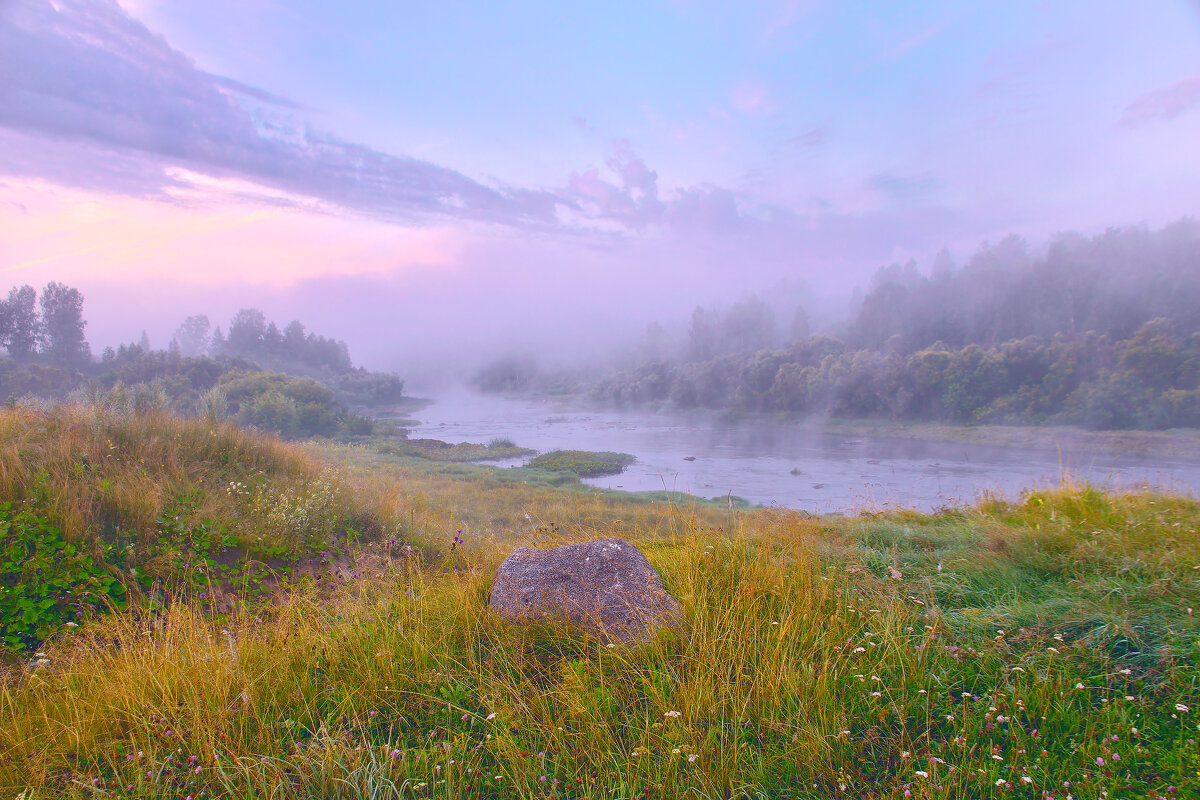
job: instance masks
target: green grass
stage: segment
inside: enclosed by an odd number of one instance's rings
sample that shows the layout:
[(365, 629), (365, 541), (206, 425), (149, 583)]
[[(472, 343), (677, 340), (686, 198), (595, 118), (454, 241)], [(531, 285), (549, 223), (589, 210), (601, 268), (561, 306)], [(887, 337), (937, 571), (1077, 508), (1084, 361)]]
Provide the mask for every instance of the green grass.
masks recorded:
[(620, 474), (636, 460), (634, 456), (624, 453), (569, 450), (556, 450), (539, 455), (530, 461), (526, 466), (534, 469), (570, 472), (582, 478), (589, 478)]
[[(1032, 494), (1021, 501), (927, 515), (912, 512), (817, 518), (780, 509), (742, 510), (670, 497), (662, 501), (519, 480), (500, 470), (394, 459), (361, 447), (324, 445), (288, 456), (335, 464), (351, 498), (391, 492), (408, 535), (427, 554), (423, 564), (383, 542), (355, 546), (355, 568), (295, 581), (273, 607), (219, 614), (197, 601), (131, 609), (60, 631), (45, 644), (38, 669), (12, 669), (0, 692), (0, 796), (51, 797), (693, 797), (1060, 798), (1193, 797), (1200, 793), (1200, 655), (1193, 609), (1200, 608), (1200, 503), (1178, 497), (1106, 494), (1081, 485)], [(559, 543), (621, 535), (640, 546), (686, 609), (687, 625), (642, 645), (612, 647), (567, 628), (505, 625), (484, 606), (493, 569), (515, 545)], [(448, 546), (460, 529), (466, 545)]]
[(378, 444), (376, 450), (382, 454), (423, 458), (438, 462), (466, 463), (503, 460), (533, 456), (537, 451), (527, 448), (519, 447), (508, 438), (495, 438), (485, 445), (477, 443), (462, 443), (452, 444), (433, 439), (412, 439)]

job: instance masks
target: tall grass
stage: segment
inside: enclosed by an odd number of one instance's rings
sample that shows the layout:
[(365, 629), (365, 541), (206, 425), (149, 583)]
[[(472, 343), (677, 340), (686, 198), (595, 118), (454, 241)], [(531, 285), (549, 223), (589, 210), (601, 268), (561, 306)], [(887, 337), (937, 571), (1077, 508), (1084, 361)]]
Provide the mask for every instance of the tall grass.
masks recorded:
[[(421, 491), (420, 507), (412, 498), (396, 500), (432, 528), (472, 520), (468, 549), (446, 552), (437, 569), (418, 569), (412, 559), (379, 559), (368, 573), (336, 590), (300, 585), (269, 613), (218, 619), (196, 605), (180, 604), (152, 614), (137, 611), (93, 623), (48, 643), (40, 667), (9, 680), (0, 694), (0, 788), (27, 797), (535, 797), (1187, 797), (1199, 794), (1197, 627), (1200, 508), (1194, 501), (1148, 495), (1113, 496), (1078, 486), (958, 512), (813, 519), (781, 510), (720, 513), (709, 507), (627, 502), (616, 496), (505, 483), (469, 494), (475, 478), (379, 472), (348, 469), (349, 484), (392, 481), (392, 496)], [(517, 542), (592, 538), (605, 520), (641, 546), (687, 611), (687, 626), (639, 645), (617, 646), (556, 626), (511, 627), (484, 606), (493, 565)]]

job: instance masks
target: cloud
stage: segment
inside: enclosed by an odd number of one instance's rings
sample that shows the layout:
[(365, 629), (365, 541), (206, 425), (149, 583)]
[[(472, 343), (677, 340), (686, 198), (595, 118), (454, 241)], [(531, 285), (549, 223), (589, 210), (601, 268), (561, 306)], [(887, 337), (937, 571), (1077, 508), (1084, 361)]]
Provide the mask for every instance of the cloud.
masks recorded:
[(946, 25), (945, 23), (932, 26), (908, 38), (886, 51), (883, 56), (884, 60), (896, 59), (912, 49), (920, 46), (940, 33), (945, 29)]
[(205, 73), (216, 85), (247, 97), (279, 107), (295, 110), (312, 110), (307, 107), (289, 99), (243, 83), (230, 78), (209, 73)]
[(759, 39), (761, 43), (766, 44), (775, 38), (780, 33), (806, 18), (822, 4), (821, 0), (783, 0), (775, 4), (768, 22), (760, 32)]
[(773, 110), (766, 88), (759, 83), (747, 81), (737, 85), (731, 90), (730, 97), (731, 106), (744, 113)]
[(873, 175), (868, 182), (870, 187), (893, 202), (905, 204), (914, 203), (919, 203), (927, 199), (938, 187), (938, 181), (930, 175), (900, 176), (889, 173)]
[(632, 229), (642, 229), (661, 220), (665, 207), (659, 198), (657, 173), (649, 168), (642, 159), (635, 154), (629, 140), (621, 139), (614, 142), (614, 153), (606, 162), (606, 166), (620, 181), (620, 186), (602, 178), (598, 169), (572, 173), (565, 192), (575, 203), (595, 217), (616, 221)]
[(1193, 75), (1169, 86), (1142, 94), (1127, 106), (1119, 124), (1128, 127), (1135, 126), (1155, 119), (1168, 120), (1174, 119), (1200, 103), (1200, 75)]
[[(738, 228), (739, 205), (728, 190), (704, 186), (661, 192), (658, 176), (624, 139), (616, 141), (604, 168), (572, 172), (565, 186), (547, 189), (485, 185), (447, 167), (362, 146), (295, 122), (301, 103), (202, 70), (112, 0), (30, 0), (0, 8), (0, 173), (99, 192), (198, 207), (214, 197), (210, 182), (222, 182), (221, 198), (320, 213), (349, 211), (385, 221), (427, 225), (446, 219), (495, 223), (512, 228), (562, 233), (637, 233), (650, 229), (695, 231), (707, 221), (723, 232)], [(746, 112), (767, 108), (766, 90), (749, 82), (734, 89), (733, 103)], [(575, 127), (591, 130), (587, 120), (576, 118)]]
[(295, 124), (287, 117), (245, 108), (245, 97), (291, 111), (297, 104), (228, 79), (210, 76), (110, 0), (30, 0), (0, 8), (0, 127), (25, 135), (0, 154), (0, 171), (27, 175), (45, 163), (46, 140), (86, 148), (86, 154), (55, 177), (80, 186), (98, 186), (125, 172), (118, 185), (152, 196), (177, 183), (165, 167), (181, 166), (222, 177), (236, 176), (376, 216), (413, 220), (433, 215), (522, 226), (552, 225), (557, 198), (543, 191), (485, 186), (451, 169), (408, 157), (390, 155)]
[(826, 127), (822, 126), (815, 126), (785, 140), (789, 144), (802, 148), (814, 148), (822, 146), (827, 141), (828, 135), (828, 131)]

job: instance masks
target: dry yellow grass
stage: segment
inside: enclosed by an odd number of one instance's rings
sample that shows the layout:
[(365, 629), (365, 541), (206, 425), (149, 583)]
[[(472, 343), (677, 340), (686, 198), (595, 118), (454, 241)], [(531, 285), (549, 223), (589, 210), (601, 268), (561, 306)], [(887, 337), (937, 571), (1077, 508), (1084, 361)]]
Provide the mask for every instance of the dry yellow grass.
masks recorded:
[[(1115, 496), (1078, 486), (960, 512), (813, 519), (783, 510), (730, 511), (703, 504), (644, 502), (610, 494), (521, 483), (500, 472), (422, 468), (344, 448), (281, 449), (283, 463), (300, 465), (287, 491), (303, 494), (335, 470), (346, 501), (428, 542), (424, 564), (383, 551), (339, 588), (299, 583), (272, 608), (220, 617), (194, 603), (116, 615), (53, 638), (39, 670), (23, 670), (0, 689), (0, 796), (51, 797), (614, 797), (1058, 797), (1069, 780), (1073, 797), (1186, 797), (1199, 793), (1197, 626), (1187, 608), (1200, 606), (1200, 506), (1192, 500), (1146, 495)], [(641, 546), (686, 610), (687, 628), (639, 646), (615, 647), (560, 626), (516, 627), (500, 623), (484, 605), (493, 565), (515, 544), (553, 543), (621, 535)], [(460, 528), (468, 543), (451, 551), (447, 544)]]

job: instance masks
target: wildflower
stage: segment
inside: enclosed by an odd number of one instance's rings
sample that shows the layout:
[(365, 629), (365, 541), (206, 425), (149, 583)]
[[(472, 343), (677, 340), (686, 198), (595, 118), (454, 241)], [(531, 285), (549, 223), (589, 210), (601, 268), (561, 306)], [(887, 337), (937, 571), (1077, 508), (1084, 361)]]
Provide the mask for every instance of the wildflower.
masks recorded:
[(1119, 762), (1121, 759), (1119, 753), (1114, 752), (1111, 757), (1114, 762)]
[(671, 718), (677, 718), (681, 716), (681, 712), (673, 710), (665, 712), (664, 717)]
[(496, 712), (491, 712), (485, 719), (489, 721), (494, 720), (496, 716)]
[(671, 752), (672, 754), (676, 754), (677, 755), (681, 753), (681, 750), (678, 748), (673, 748)]
[(915, 775), (925, 778), (928, 778), (928, 772), (919, 770), (917, 770), (916, 772), (915, 770)]
[(1175, 706), (1176, 711), (1185, 713), (1190, 710), (1188, 706), (1178, 702)]
[(699, 758), (699, 754), (694, 753), (687, 755), (687, 759), (689, 763), (693, 762)]
[(865, 648), (861, 647), (856, 647), (853, 652), (856, 653), (861, 653), (865, 652)]
[(1103, 757), (1097, 756), (1095, 760), (1095, 763), (1099, 766), (1103, 767), (1105, 765), (1105, 761)]
[(1027, 776), (1022, 776), (1020, 780), (1021, 780), (1022, 783), (1031, 784), (1033, 783), (1033, 779), (1031, 777)]
[(78, 627), (78, 624), (73, 621), (68, 621), (68, 622), (64, 624), (68, 627)]
[(1048, 647), (1047, 650), (1056, 654), (1060, 652), (1056, 649), (1057, 648), (1052, 647)]
[(1002, 786), (1005, 784), (1005, 780), (1002, 778), (1000, 778), (996, 780), (995, 785), (998, 786)]
[(1079, 682), (1075, 685), (1076, 690), (1077, 689), (1083, 689), (1085, 688), (1083, 683)]

